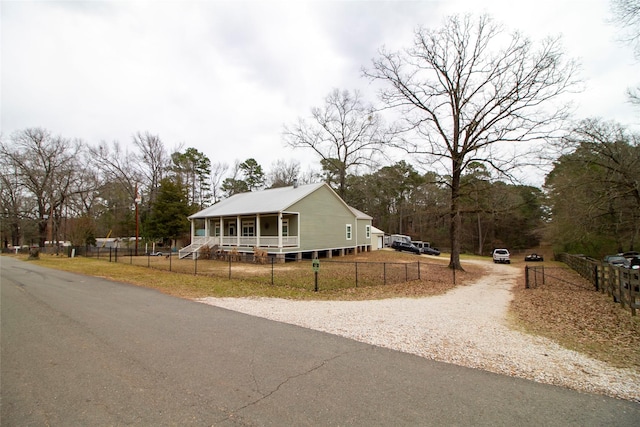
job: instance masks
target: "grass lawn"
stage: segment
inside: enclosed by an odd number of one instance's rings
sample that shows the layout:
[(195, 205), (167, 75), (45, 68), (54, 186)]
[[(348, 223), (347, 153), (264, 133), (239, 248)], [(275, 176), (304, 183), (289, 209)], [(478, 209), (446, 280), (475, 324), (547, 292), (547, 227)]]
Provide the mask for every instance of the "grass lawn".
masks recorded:
[[(169, 260), (163, 257), (123, 257), (116, 263), (82, 257), (70, 258), (41, 254), (40, 259), (35, 262), (42, 266), (95, 276), (156, 289), (167, 294), (185, 298), (218, 297), (272, 297), (292, 299), (356, 300), (377, 299), (395, 297), (414, 297), (441, 294), (454, 287), (452, 272), (447, 268), (448, 257), (423, 257), (392, 251), (376, 251), (326, 260), (322, 260), (319, 275), (319, 292), (314, 292), (314, 275), (310, 261), (290, 262), (272, 265), (266, 264), (233, 264), (230, 280), (228, 263), (223, 261), (199, 260), (196, 266), (192, 260), (171, 260), (171, 273), (169, 269)], [(378, 279), (377, 283), (382, 283), (383, 267), (375, 263), (386, 262), (385, 273), (390, 284), (392, 277), (402, 277), (405, 273), (404, 265), (417, 269), (417, 260), (420, 260), (420, 280), (392, 284), (371, 286), (368, 272), (374, 270)], [(464, 284), (482, 274), (482, 268), (472, 265), (464, 272), (456, 273), (456, 284)], [(355, 287), (354, 262), (358, 262), (359, 287)], [(273, 276), (275, 285), (270, 284)]]

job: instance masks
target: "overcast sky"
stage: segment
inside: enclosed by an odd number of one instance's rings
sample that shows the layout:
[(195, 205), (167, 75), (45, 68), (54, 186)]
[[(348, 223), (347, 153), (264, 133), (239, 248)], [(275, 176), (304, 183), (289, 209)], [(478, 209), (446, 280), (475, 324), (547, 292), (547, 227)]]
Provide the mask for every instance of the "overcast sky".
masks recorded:
[(310, 114), (311, 107), (322, 106), (326, 95), (334, 88), (360, 90), (368, 101), (376, 102), (376, 92), (361, 75), (361, 67), (369, 67), (381, 45), (393, 50), (409, 46), (416, 26), (439, 27), (445, 16), (457, 13), (488, 13), (508, 29), (519, 30), (536, 41), (548, 35), (562, 35), (566, 54), (581, 61), (586, 90), (575, 97), (577, 119), (597, 116), (612, 119), (637, 129), (640, 124), (640, 112), (627, 103), (624, 90), (640, 82), (640, 64), (634, 61), (631, 48), (618, 42), (619, 32), (611, 23), (609, 0), (431, 1), (104, 1), (1, 1), (1, 127), (3, 139), (15, 131), (29, 127), (43, 127), (57, 135), (84, 140), (90, 144), (117, 140), (126, 145), (139, 130), (159, 135), (169, 150), (181, 144), (203, 151), (213, 162), (232, 163), (254, 157), (267, 171), (275, 160), (301, 160), (304, 169), (318, 160), (309, 152), (285, 148), (282, 141), (282, 127)]

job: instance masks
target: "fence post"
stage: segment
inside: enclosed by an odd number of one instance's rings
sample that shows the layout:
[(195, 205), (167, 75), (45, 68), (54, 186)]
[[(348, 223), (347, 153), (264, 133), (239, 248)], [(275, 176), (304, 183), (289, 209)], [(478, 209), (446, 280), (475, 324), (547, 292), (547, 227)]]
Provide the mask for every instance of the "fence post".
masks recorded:
[(169, 270), (171, 273), (172, 269), (172, 252), (170, 247), (169, 256)]
[(386, 285), (386, 262), (384, 262), (383, 265), (383, 284)]
[(318, 270), (314, 270), (314, 291), (317, 292), (318, 292)]
[(635, 283), (634, 281), (634, 277), (630, 271), (629, 284), (629, 301), (632, 317), (637, 315), (636, 311), (637, 303), (637, 296), (636, 287), (640, 287), (640, 278), (637, 274), (635, 277)]
[(631, 295), (632, 281), (633, 276), (632, 274), (632, 270), (630, 269), (627, 275), (627, 280), (625, 283), (625, 298), (624, 298), (629, 306), (630, 310), (632, 311), (632, 315), (636, 315), (633, 312), (633, 306), (634, 302), (636, 302), (631, 299), (632, 293)]
[(357, 289), (358, 285), (358, 263), (356, 260), (355, 265), (355, 286)]
[(622, 308), (625, 308), (623, 290), (622, 292), (623, 286), (624, 274), (622, 269), (620, 268), (619, 267), (619, 272), (618, 279), (619, 277), (618, 284), (618, 301), (621, 305)]
[(529, 265), (525, 266), (525, 289), (530, 289), (529, 276)]
[(231, 264), (232, 266), (231, 256), (232, 255), (228, 254), (229, 268), (229, 279), (231, 279), (232, 271)]
[(274, 285), (274, 265), (275, 257), (270, 257), (271, 261), (271, 285)]
[(421, 264), (419, 260), (418, 263), (418, 280), (421, 280)]
[(609, 279), (607, 285), (607, 294), (610, 298), (615, 292), (615, 286), (617, 278), (618, 273), (618, 269), (616, 267), (610, 266), (608, 267), (609, 275)]
[(197, 267), (198, 257), (197, 253), (194, 253), (194, 275), (197, 275)]

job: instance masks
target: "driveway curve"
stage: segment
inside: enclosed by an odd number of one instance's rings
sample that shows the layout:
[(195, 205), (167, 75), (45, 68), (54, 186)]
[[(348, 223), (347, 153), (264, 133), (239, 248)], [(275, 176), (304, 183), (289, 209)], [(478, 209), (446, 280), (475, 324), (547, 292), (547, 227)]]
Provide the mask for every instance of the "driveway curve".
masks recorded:
[(509, 328), (507, 319), (509, 304), (513, 297), (512, 291), (521, 272), (517, 267), (478, 261), (489, 272), (473, 284), (457, 287), (443, 295), (420, 298), (404, 298), (364, 301), (298, 301), (269, 298), (205, 298), (198, 301), (248, 314), (343, 336), (362, 342), (405, 352), (431, 359), (570, 388), (576, 390), (602, 394), (640, 402), (640, 375), (634, 370), (616, 368), (577, 352), (569, 350), (546, 338), (526, 334)]

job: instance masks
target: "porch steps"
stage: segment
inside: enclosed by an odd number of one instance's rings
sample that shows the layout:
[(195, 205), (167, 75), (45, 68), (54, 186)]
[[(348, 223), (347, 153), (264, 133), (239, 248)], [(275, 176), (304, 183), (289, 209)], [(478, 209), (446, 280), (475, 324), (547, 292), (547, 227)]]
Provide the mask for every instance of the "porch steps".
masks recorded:
[(182, 259), (191, 256), (195, 259), (198, 259), (200, 256), (200, 249), (203, 247), (208, 246), (213, 239), (210, 238), (203, 241), (199, 241), (191, 244), (179, 250), (179, 259)]

